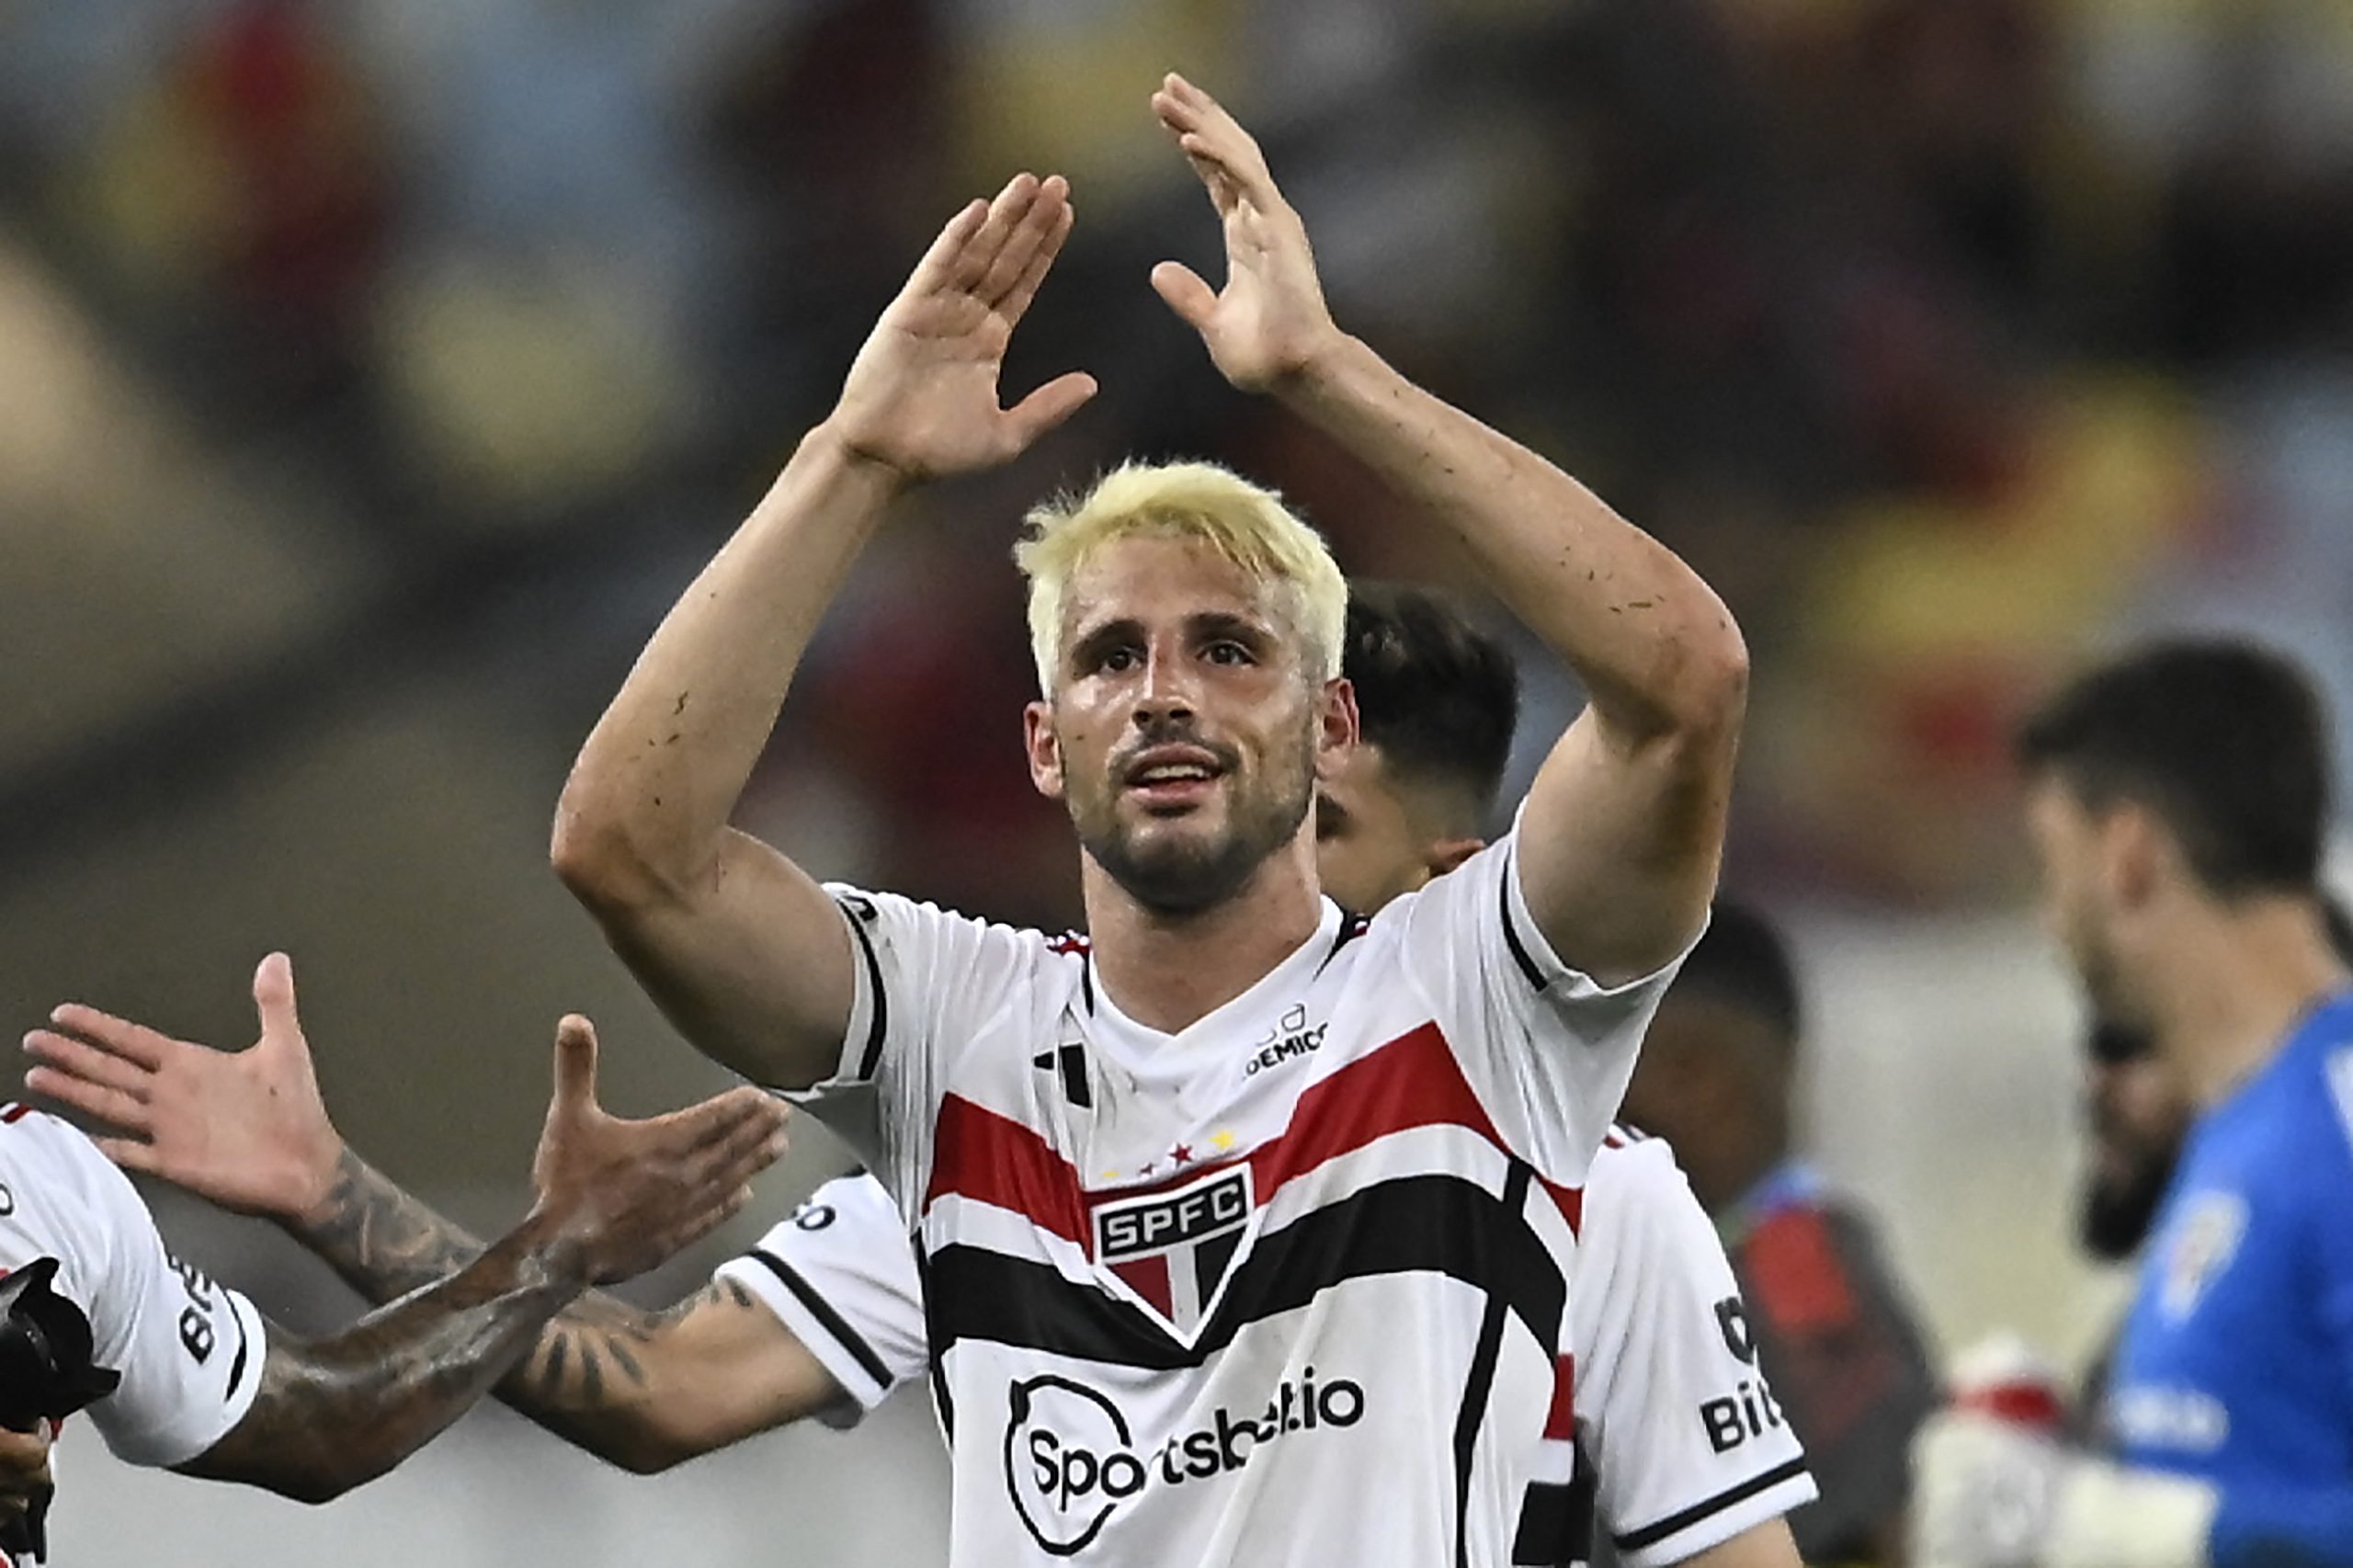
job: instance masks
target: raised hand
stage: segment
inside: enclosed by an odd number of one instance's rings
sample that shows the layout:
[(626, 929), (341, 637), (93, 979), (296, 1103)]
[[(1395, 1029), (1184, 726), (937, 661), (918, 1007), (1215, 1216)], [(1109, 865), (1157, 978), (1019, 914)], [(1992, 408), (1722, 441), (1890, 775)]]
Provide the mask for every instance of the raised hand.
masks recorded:
[(681, 1110), (641, 1121), (610, 1117), (596, 1102), (597, 1040), (591, 1024), (575, 1014), (561, 1020), (555, 1042), (553, 1095), (532, 1170), (539, 1198), (532, 1217), (551, 1227), (582, 1277), (594, 1283), (609, 1283), (645, 1272), (707, 1233), (750, 1201), (749, 1180), (783, 1153), (785, 1109), (774, 1097), (751, 1087), (734, 1089)]
[(1153, 109), (1200, 176), (1222, 224), (1228, 272), (1222, 290), (1213, 291), (1199, 275), (1178, 262), (1164, 261), (1154, 267), (1151, 283), (1171, 308), (1200, 334), (1217, 368), (1232, 384), (1245, 391), (1264, 391), (1310, 366), (1340, 337), (1325, 301), (1303, 223), (1278, 189), (1258, 144), (1212, 97), (1173, 73), (1152, 97)]
[(272, 952), (258, 966), (252, 984), (261, 1031), (253, 1046), (234, 1053), (176, 1039), (85, 1006), (68, 1004), (52, 1011), (53, 1028), (28, 1034), (24, 1048), (41, 1063), (27, 1073), (27, 1086), (116, 1131), (96, 1142), (119, 1165), (163, 1176), (226, 1208), (277, 1220), (297, 1220), (326, 1197), (344, 1147), (320, 1096), (309, 1047), (300, 1026), (290, 960)]
[(973, 200), (945, 227), (879, 322), (853, 363), (829, 426), (853, 454), (915, 481), (992, 467), (1013, 459), (1094, 396), (1096, 383), (1086, 373), (1072, 371), (1039, 388), (1008, 410), (999, 403), (998, 380), (1010, 336), (1037, 292), (1074, 222), (1066, 180), (1017, 175), (993, 201)]

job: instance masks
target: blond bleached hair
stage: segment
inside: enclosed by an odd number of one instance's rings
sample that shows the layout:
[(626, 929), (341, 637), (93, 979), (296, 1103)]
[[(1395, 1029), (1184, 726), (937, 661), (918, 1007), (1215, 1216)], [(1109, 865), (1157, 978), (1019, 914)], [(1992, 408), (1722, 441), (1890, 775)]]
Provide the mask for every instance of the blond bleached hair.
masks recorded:
[(1071, 577), (1083, 562), (1103, 544), (1137, 536), (1199, 540), (1256, 580), (1282, 584), (1291, 591), (1298, 629), (1307, 642), (1307, 668), (1321, 681), (1340, 674), (1347, 592), (1346, 581), (1322, 536), (1284, 505), (1280, 495), (1214, 463), (1193, 461), (1161, 464), (1126, 462), (1105, 475), (1084, 495), (1060, 495), (1033, 508), (1026, 517), (1026, 534), (1014, 549), (1015, 562), (1029, 582), (1028, 624), (1042, 694), (1051, 695), (1061, 657), (1065, 592)]

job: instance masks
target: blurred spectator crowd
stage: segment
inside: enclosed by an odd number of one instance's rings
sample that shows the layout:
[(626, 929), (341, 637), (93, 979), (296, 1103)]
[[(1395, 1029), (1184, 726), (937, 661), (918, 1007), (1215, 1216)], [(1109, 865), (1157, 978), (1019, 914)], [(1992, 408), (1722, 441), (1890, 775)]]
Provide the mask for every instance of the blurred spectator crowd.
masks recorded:
[(0, 11), (0, 217), (220, 445), (325, 470), (392, 570), (488, 549), (604, 547), (612, 649), (633, 648), (688, 562), (709, 551), (827, 398), (867, 325), (949, 210), (1023, 165), (1070, 175), (1081, 224), (1015, 354), (1025, 379), (1083, 364), (1104, 381), (1103, 400), (1021, 470), (922, 500), (829, 625), (760, 808), (837, 835), (845, 871), (996, 915), (1059, 923), (1074, 914), (1065, 835), (1022, 777), (1011, 714), (1030, 692), (1005, 548), (1026, 504), (1129, 451), (1218, 456), (1298, 498), (1356, 571), (1454, 576), (1441, 546), (1302, 427), (1227, 393), (1143, 281), (1153, 260), (1213, 256), (1214, 223), (1143, 107), (1159, 70), (1180, 66), (1237, 106), (1306, 218), (1340, 315), (1413, 375), (1555, 457), (1692, 560), (1742, 617), (1758, 669), (1732, 879), (1791, 893), (1927, 907), (1983, 901), (2017, 886), (2004, 736), (2021, 702), (2093, 640), (2157, 619), (2253, 624), (2300, 649), (2353, 711), (2353, 11), (2330, 0), (116, 0)]

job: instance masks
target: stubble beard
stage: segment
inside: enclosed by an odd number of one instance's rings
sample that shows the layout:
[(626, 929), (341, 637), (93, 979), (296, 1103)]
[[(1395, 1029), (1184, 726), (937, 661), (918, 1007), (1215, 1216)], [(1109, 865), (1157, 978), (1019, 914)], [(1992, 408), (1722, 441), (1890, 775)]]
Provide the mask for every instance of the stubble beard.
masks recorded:
[(1231, 788), (1228, 826), (1213, 836), (1178, 832), (1145, 835), (1118, 811), (1119, 785), (1107, 778), (1090, 801), (1071, 801), (1071, 816), (1082, 848), (1124, 892), (1153, 914), (1170, 916), (1196, 915), (1234, 897), (1267, 858), (1294, 839), (1313, 801), (1314, 744), (1310, 736), (1280, 776), (1253, 792), (1233, 786), (1240, 774), (1231, 770), (1223, 776)]

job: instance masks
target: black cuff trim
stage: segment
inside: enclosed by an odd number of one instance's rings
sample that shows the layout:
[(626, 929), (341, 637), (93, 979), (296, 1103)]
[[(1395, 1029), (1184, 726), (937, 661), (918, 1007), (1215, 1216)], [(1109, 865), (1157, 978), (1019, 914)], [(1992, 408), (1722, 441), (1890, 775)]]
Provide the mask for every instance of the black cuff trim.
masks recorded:
[(1636, 1531), (1612, 1535), (1613, 1543), (1622, 1551), (1637, 1550), (1657, 1543), (1723, 1510), (1785, 1482), (1803, 1476), (1807, 1472), (1802, 1459), (1793, 1459), (1707, 1500)]

